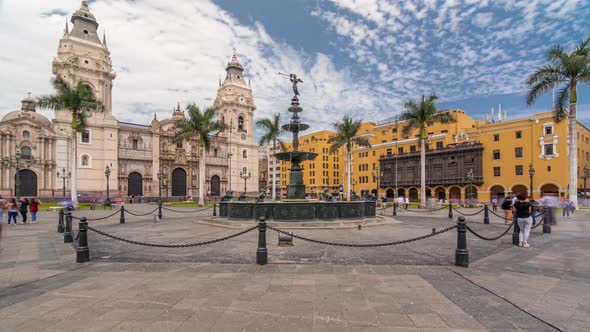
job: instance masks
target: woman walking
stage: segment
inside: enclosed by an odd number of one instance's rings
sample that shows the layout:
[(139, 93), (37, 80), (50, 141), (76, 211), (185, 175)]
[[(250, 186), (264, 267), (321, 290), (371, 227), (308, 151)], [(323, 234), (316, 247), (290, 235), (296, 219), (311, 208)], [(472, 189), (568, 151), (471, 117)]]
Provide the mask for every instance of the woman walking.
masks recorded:
[(21, 201), (19, 210), (23, 219), (22, 223), (25, 224), (26, 224), (27, 220), (27, 216), (28, 210), (29, 202), (27, 198), (23, 198)]
[(32, 198), (29, 209), (31, 213), (31, 219), (32, 223), (36, 223), (36, 215), (38, 211), (38, 207), (40, 202), (37, 198)]
[(517, 195), (517, 201), (513, 205), (513, 211), (516, 216), (517, 223), (520, 228), (519, 239), (519, 246), (527, 248), (530, 247), (528, 240), (532, 224), (531, 211), (531, 204), (528, 200), (527, 194), (526, 192), (522, 192)]
[(18, 209), (16, 200), (17, 199), (13, 198), (5, 205), (7, 206), (8, 216), (8, 224), (10, 224), (11, 218), (12, 220), (13, 218), (15, 226), (17, 223), (17, 221), (16, 217), (18, 213)]
[(509, 195), (504, 200), (501, 206), (501, 208), (504, 212), (505, 218), (505, 224), (511, 224), (512, 222), (513, 215), (512, 210), (513, 210), (512, 199)]

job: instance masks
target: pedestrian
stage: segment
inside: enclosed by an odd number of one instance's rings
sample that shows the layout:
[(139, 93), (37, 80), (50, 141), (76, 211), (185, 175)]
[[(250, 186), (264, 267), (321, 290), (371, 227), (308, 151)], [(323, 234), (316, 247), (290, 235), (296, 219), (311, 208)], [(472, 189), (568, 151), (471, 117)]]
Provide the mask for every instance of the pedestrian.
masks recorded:
[(565, 217), (569, 218), (570, 206), (569, 200), (568, 199), (564, 199), (563, 201), (562, 199), (560, 206), (561, 204), (562, 210), (562, 216)]
[(1, 194), (0, 197), (0, 223), (2, 223), (3, 219), (3, 215), (6, 211), (6, 205), (7, 201), (6, 200), (2, 198)]
[(492, 211), (497, 212), (497, 207), (498, 199), (495, 195), (492, 199), (491, 204), (492, 202)]
[(27, 198), (23, 198), (20, 202), (20, 206), (19, 210), (21, 215), (23, 219), (22, 223), (25, 224), (26, 224), (27, 220), (27, 217), (29, 202)]
[(12, 220), (13, 218), (15, 226), (17, 224), (17, 220), (16, 218), (18, 213), (18, 209), (16, 200), (17, 199), (13, 198), (6, 204), (7, 208), (6, 206), (8, 213), (8, 224), (10, 224), (11, 218)]
[(501, 208), (504, 212), (505, 218), (505, 224), (508, 224), (512, 223), (512, 214), (513, 216), (512, 209), (513, 206), (512, 202), (512, 198), (508, 195), (504, 200), (501, 206)]
[(573, 215), (576, 209), (576, 207), (573, 201), (569, 201), (568, 207), (569, 213)]
[(381, 199), (382, 203), (382, 207), (386, 207), (387, 205), (387, 199), (385, 195), (383, 195)]
[(531, 205), (527, 198), (528, 198), (527, 192), (521, 192), (516, 196), (517, 200), (513, 206), (513, 212), (516, 216), (517, 222), (520, 228), (519, 237), (519, 246), (527, 248), (530, 247), (528, 240), (530, 232), (532, 225), (531, 210)]
[(32, 223), (36, 223), (36, 217), (38, 210), (38, 209), (40, 202), (37, 198), (32, 198), (29, 209), (31, 213), (31, 219)]
[(404, 200), (405, 205), (405, 209), (407, 210), (409, 206), (409, 197), (405, 197)]
[(404, 200), (403, 196), (399, 196), (398, 198), (397, 196), (397, 206), (400, 210), (401, 209), (404, 207)]

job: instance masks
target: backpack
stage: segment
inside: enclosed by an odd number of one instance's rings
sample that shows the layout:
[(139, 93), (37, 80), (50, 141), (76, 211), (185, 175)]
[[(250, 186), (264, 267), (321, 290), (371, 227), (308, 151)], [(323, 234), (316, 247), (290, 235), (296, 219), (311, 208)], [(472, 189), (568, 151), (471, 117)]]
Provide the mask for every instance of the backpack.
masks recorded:
[(504, 199), (503, 204), (502, 202), (501, 209), (504, 210), (510, 210), (511, 208), (511, 200), (509, 199)]

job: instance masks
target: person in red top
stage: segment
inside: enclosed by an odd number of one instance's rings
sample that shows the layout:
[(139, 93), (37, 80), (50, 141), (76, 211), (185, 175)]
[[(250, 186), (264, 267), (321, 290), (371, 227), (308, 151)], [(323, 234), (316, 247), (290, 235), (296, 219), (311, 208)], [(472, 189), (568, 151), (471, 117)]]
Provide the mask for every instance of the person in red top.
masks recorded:
[(37, 198), (33, 198), (31, 201), (30, 206), (29, 208), (31, 213), (32, 223), (36, 223), (36, 216), (40, 202)]

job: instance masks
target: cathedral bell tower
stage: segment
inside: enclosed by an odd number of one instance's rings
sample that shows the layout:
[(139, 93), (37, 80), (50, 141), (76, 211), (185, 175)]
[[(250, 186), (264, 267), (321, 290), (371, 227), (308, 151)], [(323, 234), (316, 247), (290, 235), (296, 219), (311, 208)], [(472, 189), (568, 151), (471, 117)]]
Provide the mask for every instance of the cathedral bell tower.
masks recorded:
[[(80, 193), (87, 192), (104, 192), (106, 188), (104, 170), (107, 164), (113, 174), (110, 178), (110, 188), (117, 188), (117, 172), (118, 122), (112, 113), (112, 85), (116, 75), (112, 68), (110, 53), (107, 46), (105, 33), (101, 41), (97, 30), (99, 25), (86, 0), (83, 0), (80, 8), (73, 13), (70, 21), (73, 25), (71, 30), (66, 20), (64, 33), (59, 42), (57, 53), (52, 62), (52, 70), (54, 74), (73, 86), (80, 82), (87, 85), (104, 105), (103, 112), (89, 113), (85, 119), (87, 130), (77, 135), (77, 156), (66, 155), (67, 160), (58, 160), (59, 164), (69, 165), (71, 158), (77, 158), (77, 170), (78, 186)], [(71, 113), (66, 110), (55, 111), (55, 118), (54, 123), (57, 130), (67, 133), (72, 137), (71, 120)]]
[(235, 197), (239, 193), (244, 191), (244, 181), (246, 181), (246, 190), (251, 196), (258, 192), (258, 147), (254, 138), (254, 112), (256, 108), (253, 99), (250, 84), (246, 82), (243, 75), (244, 69), (238, 60), (235, 52), (226, 67), (226, 76), (223, 82), (219, 86), (214, 106), (218, 114), (218, 118), (226, 124), (227, 128), (220, 136), (226, 137), (229, 146), (228, 167), (228, 190), (233, 190)]

